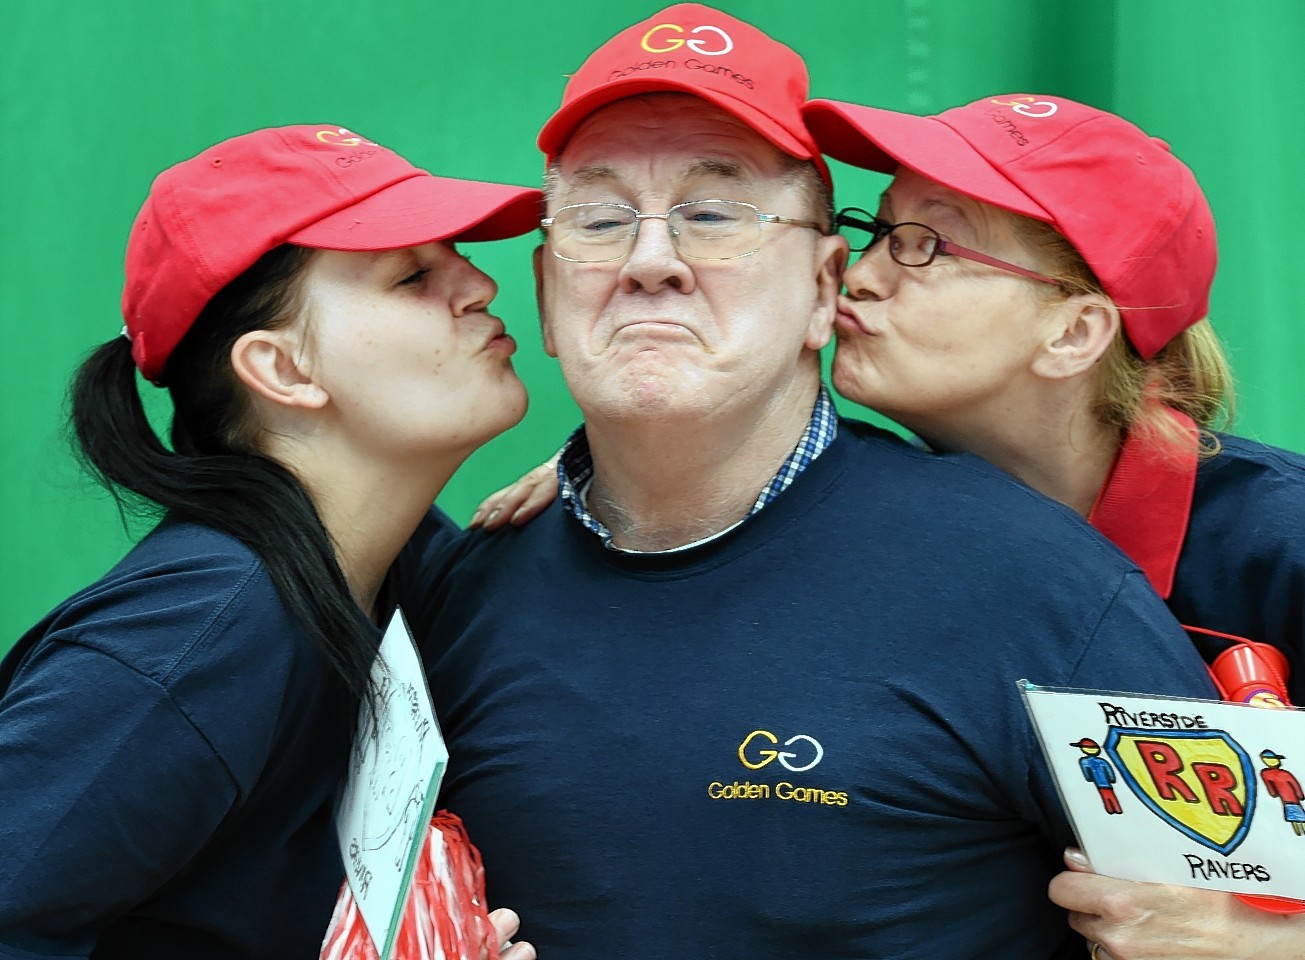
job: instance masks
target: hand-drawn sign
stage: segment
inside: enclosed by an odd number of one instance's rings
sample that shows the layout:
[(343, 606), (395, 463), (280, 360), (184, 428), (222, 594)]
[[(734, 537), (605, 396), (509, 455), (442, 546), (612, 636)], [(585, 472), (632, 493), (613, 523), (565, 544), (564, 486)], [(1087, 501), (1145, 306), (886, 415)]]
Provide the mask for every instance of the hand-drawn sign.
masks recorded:
[(1112, 727), (1103, 747), (1129, 789), (1162, 820), (1193, 840), (1226, 855), (1235, 850), (1248, 833), (1255, 807), (1255, 772), (1246, 751), (1225, 732), (1216, 730), (1161, 731)]

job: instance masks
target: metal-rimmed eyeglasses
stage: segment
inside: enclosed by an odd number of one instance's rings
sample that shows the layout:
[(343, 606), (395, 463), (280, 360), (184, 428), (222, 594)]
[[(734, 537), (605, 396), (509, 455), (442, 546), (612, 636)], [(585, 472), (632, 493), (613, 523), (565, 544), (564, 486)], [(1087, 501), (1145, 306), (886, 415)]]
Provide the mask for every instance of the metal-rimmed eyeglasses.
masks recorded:
[(674, 250), (682, 257), (699, 260), (728, 260), (749, 256), (761, 249), (763, 224), (786, 224), (823, 231), (821, 224), (762, 212), (753, 204), (735, 200), (705, 199), (676, 204), (662, 214), (644, 213), (626, 204), (598, 202), (572, 204), (559, 208), (553, 216), (542, 220), (541, 225), (548, 235), (553, 256), (565, 261), (584, 263), (610, 262), (623, 259), (633, 250), (641, 222), (660, 219), (666, 222)]
[(835, 217), (835, 230), (849, 240), (850, 249), (854, 252), (865, 251), (887, 237), (889, 241), (887, 250), (893, 261), (904, 267), (924, 267), (930, 265), (938, 255), (951, 255), (992, 266), (1032, 279), (1059, 286), (1061, 282), (1036, 272), (943, 239), (933, 228), (918, 222), (891, 223), (862, 209), (850, 207), (839, 211)]

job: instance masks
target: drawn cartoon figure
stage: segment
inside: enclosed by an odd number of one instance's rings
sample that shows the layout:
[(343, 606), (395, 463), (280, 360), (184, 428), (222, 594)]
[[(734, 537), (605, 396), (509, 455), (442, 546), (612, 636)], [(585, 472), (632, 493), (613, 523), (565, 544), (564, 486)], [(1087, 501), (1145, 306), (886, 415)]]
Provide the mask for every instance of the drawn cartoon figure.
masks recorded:
[(1084, 738), (1069, 745), (1079, 748), (1084, 755), (1079, 761), (1085, 780), (1095, 784), (1106, 812), (1111, 815), (1122, 814), (1123, 811), (1112, 785), (1116, 780), (1116, 774), (1111, 764), (1104, 758), (1100, 756), (1101, 748), (1097, 742), (1089, 738)]
[(1294, 775), (1280, 766), (1282, 761), (1286, 757), (1266, 748), (1259, 755), (1266, 768), (1259, 774), (1269, 794), (1280, 799), (1283, 805), (1283, 819), (1290, 823), (1296, 835), (1305, 837), (1305, 810), (1302, 806), (1302, 802), (1305, 798), (1305, 792)]

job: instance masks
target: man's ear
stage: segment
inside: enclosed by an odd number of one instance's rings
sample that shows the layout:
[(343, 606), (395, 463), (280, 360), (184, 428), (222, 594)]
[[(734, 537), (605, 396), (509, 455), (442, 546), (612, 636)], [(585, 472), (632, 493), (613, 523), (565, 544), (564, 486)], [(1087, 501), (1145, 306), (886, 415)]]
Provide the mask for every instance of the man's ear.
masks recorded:
[(1033, 362), (1032, 372), (1047, 379), (1070, 379), (1091, 369), (1105, 353), (1120, 331), (1119, 309), (1109, 298), (1101, 294), (1081, 294), (1070, 297), (1050, 311), (1048, 317), (1050, 325), (1045, 339)]
[(232, 346), (231, 363), (236, 376), (256, 395), (281, 406), (318, 409), (326, 405), (330, 396), (312, 377), (307, 364), (303, 359), (302, 338), (296, 328), (288, 327), (275, 330), (255, 330), (241, 336)]
[(532, 255), (532, 263), (535, 282), (535, 293), (545, 353), (549, 356), (556, 358), (557, 354), (553, 339), (549, 313), (546, 307), (544, 288), (545, 283), (544, 274), (544, 244), (540, 243), (535, 248)]
[(810, 349), (818, 351), (828, 344), (833, 335), (833, 328), (837, 313), (837, 299), (842, 289), (842, 277), (849, 258), (848, 242), (844, 237), (837, 235), (819, 237), (816, 252), (816, 299), (804, 344)]

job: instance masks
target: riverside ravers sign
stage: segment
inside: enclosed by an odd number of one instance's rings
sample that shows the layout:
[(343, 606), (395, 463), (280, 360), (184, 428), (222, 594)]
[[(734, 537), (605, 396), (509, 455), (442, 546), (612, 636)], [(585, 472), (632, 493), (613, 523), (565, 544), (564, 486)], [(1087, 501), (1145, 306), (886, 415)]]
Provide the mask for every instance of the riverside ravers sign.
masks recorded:
[(1118, 878), (1182, 884), (1247, 894), (1305, 898), (1305, 712), (1294, 709), (1270, 710), (1239, 704), (1043, 688), (1021, 680), (1022, 692), (1077, 836), (1097, 872)]

